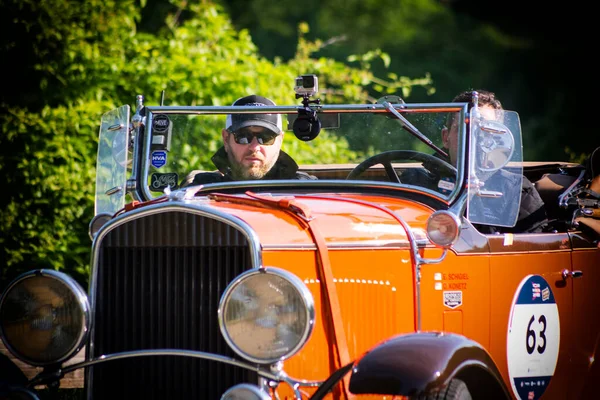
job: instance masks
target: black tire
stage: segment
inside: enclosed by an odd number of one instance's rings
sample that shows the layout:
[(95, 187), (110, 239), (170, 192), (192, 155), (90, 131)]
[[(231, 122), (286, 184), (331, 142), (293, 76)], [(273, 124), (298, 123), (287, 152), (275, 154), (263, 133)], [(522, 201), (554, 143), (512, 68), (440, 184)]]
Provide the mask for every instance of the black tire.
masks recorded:
[(472, 400), (472, 397), (470, 393), (466, 384), (461, 380), (457, 379), (453, 379), (448, 386), (434, 393), (429, 393), (429, 394), (411, 397), (411, 400)]
[(14, 385), (21, 386), (25, 386), (28, 380), (26, 376), (16, 364), (7, 356), (1, 353), (0, 354), (0, 388), (3, 383), (10, 383)]

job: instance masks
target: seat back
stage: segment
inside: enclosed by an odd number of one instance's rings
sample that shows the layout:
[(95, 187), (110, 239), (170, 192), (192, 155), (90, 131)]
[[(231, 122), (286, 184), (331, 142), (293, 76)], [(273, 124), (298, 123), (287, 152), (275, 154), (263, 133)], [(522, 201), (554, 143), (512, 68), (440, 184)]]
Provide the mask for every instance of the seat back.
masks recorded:
[(591, 154), (586, 163), (586, 169), (588, 174), (591, 181), (588, 189), (594, 192), (600, 194), (600, 147), (597, 147)]
[[(575, 221), (580, 228), (586, 227), (591, 231), (595, 232), (598, 238), (600, 238), (600, 146), (593, 151), (585, 163), (586, 171), (586, 187), (583, 192), (583, 196), (580, 200), (581, 209), (577, 210)], [(600, 240), (597, 245), (600, 247)]]
[(600, 176), (600, 146), (593, 151), (588, 159), (586, 167), (590, 173), (590, 177), (593, 178)]

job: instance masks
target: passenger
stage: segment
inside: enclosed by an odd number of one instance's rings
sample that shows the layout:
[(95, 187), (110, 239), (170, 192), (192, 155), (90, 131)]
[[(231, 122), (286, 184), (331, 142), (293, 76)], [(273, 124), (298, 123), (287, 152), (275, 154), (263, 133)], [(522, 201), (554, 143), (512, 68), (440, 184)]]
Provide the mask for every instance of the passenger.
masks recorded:
[[(597, 147), (590, 155), (587, 159), (584, 164), (586, 170), (585, 181), (585, 188), (579, 196), (580, 200), (575, 220), (581, 230), (593, 234), (596, 238), (600, 238), (600, 204), (600, 147)], [(600, 240), (598, 240), (597, 247), (600, 248)], [(587, 212), (582, 212), (585, 208)]]
[[(491, 226), (476, 226), (482, 233), (511, 232), (515, 233), (536, 232), (542, 232), (548, 226), (548, 219), (543, 201), (535, 187), (527, 177), (523, 176), (521, 190), (521, 201), (516, 225), (512, 228)], [(442, 137), (443, 145), (449, 157), (445, 160), (455, 166), (457, 161), (458, 127), (455, 119), (451, 119), (447, 127), (442, 130)], [(486, 90), (475, 90), (478, 94), (478, 106), (480, 114), (487, 119), (495, 119), (496, 112), (503, 109), (500, 101), (496, 98), (494, 93)], [(511, 190), (511, 172), (502, 169), (498, 172), (505, 175), (504, 197), (500, 198), (499, 207), (506, 206), (516, 197), (509, 194)], [(473, 90), (459, 93), (452, 101), (469, 103), (469, 111), (472, 106)]]
[[(226, 125), (222, 132), (223, 146), (210, 158), (219, 171), (209, 172), (192, 171), (185, 179), (182, 186), (243, 180), (295, 179), (306, 180), (317, 178), (313, 176), (298, 170), (298, 165), (288, 154), (281, 150), (284, 135), (281, 114), (233, 114), (227, 116)], [(276, 106), (272, 100), (258, 95), (250, 95), (237, 100), (231, 105), (236, 106)]]

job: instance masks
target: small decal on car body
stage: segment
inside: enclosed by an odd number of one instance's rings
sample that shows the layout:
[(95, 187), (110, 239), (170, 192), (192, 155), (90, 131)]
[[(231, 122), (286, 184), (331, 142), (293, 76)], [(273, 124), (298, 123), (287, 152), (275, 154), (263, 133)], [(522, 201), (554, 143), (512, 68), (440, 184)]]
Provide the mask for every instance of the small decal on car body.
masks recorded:
[(462, 291), (444, 291), (443, 294), (443, 298), (444, 306), (448, 307), (449, 308), (454, 309), (462, 305), (463, 302), (462, 297)]
[(450, 273), (443, 273), (442, 276), (443, 285), (443, 289), (447, 291), (459, 291), (466, 290), (469, 279), (468, 273), (464, 272), (452, 272)]
[(541, 275), (528, 275), (520, 283), (513, 298), (509, 320), (507, 339), (507, 359), (509, 376), (513, 392), (518, 399), (527, 400), (540, 398), (547, 388), (554, 373), (558, 358), (560, 339), (560, 329), (558, 308), (551, 287)]

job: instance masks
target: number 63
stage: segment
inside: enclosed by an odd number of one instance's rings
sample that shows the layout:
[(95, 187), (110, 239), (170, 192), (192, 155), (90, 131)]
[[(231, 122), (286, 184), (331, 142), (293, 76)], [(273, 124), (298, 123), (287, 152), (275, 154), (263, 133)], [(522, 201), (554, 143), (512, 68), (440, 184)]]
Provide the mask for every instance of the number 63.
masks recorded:
[[(536, 347), (536, 333), (534, 329), (532, 329), (532, 325), (535, 320), (535, 316), (532, 316), (527, 327), (526, 340), (526, 347), (528, 354), (532, 354)], [(545, 352), (546, 346), (546, 338), (545, 333), (547, 325), (545, 315), (541, 315), (537, 322), (543, 326), (539, 333), (539, 339), (540, 343), (537, 347), (537, 351), (541, 354)]]

